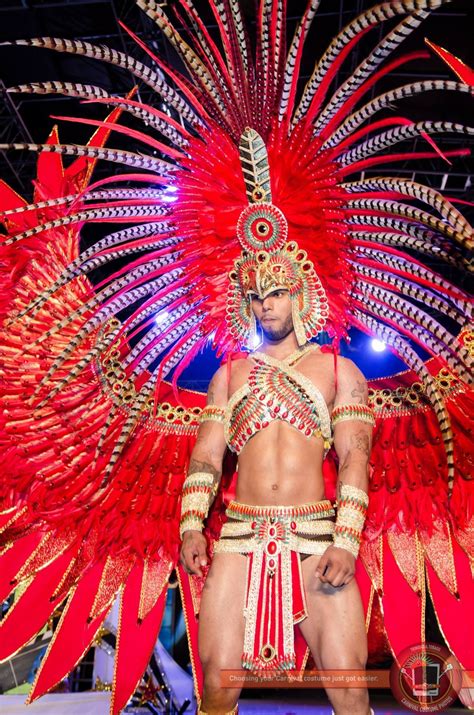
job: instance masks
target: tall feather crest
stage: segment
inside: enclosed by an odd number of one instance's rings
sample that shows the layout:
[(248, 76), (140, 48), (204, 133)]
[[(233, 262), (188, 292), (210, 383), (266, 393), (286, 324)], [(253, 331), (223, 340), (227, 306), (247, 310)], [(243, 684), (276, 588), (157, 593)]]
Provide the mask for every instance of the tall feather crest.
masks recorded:
[(249, 203), (255, 203), (255, 189), (260, 188), (264, 194), (264, 200), (270, 203), (272, 199), (270, 179), (270, 174), (267, 149), (261, 136), (254, 129), (247, 129), (242, 135), (239, 146), (239, 150), (247, 197)]

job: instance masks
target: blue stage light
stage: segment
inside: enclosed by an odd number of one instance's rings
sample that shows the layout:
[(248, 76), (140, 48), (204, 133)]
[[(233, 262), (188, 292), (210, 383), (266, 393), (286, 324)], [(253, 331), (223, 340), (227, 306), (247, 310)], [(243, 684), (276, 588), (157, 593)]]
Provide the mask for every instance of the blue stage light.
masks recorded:
[(382, 341), (374, 337), (371, 341), (371, 347), (374, 352), (382, 352), (386, 350), (386, 344)]

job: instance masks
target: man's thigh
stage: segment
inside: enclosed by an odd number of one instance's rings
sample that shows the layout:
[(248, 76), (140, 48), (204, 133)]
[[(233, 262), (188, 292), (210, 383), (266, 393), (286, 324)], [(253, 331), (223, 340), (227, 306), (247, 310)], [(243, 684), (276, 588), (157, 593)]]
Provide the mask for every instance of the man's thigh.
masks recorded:
[(244, 635), (244, 617), (243, 613), (246, 587), (247, 557), (240, 554), (219, 553), (214, 556), (204, 587), (201, 602), (199, 620), (199, 656), (204, 668), (209, 667), (228, 669), (240, 669)]
[(314, 574), (320, 556), (312, 556), (304, 560), (302, 565), (303, 569), (308, 617), (299, 624), (302, 633), (310, 648), (318, 668), (335, 669), (352, 669), (365, 668), (367, 657), (367, 639), (363, 607), (358, 586), (355, 578), (341, 588), (334, 588), (330, 584), (321, 582)]

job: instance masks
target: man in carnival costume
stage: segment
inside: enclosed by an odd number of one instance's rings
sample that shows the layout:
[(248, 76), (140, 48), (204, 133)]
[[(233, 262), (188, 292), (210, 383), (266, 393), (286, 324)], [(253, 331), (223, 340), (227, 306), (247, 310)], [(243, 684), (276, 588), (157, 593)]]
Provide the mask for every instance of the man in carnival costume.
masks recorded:
[[(303, 87), (300, 81), (303, 49), (320, 0), (309, 0), (292, 37), (287, 39), (287, 1), (260, 0), (249, 32), (239, 2), (208, 0), (215, 24), (211, 32), (190, 0), (164, 7), (154, 0), (136, 0), (181, 57), (178, 71), (127, 29), (144, 55), (142, 62), (122, 52), (79, 40), (39, 37), (17, 43), (105, 61), (130, 73), (156, 94), (156, 102), (144, 104), (134, 90), (120, 98), (95, 85), (57, 81), (18, 85), (8, 91), (79, 97), (109, 108), (107, 119), (81, 119), (96, 132), (86, 145), (61, 143), (56, 127), (45, 144), (0, 145), (0, 149), (41, 152), (31, 204), (0, 182), (0, 216), (5, 234), (0, 242), (0, 600), (19, 594), (0, 625), (0, 661), (21, 650), (59, 609), (62, 615), (30, 692), (30, 701), (51, 690), (77, 663), (97, 637), (115, 598), (120, 598), (111, 712), (116, 715), (126, 706), (146, 668), (160, 629), (170, 574), (177, 571), (184, 606), (196, 692), (203, 713), (229, 712), (239, 691), (220, 688), (221, 668), (303, 671), (309, 644), (318, 667), (363, 669), (368, 652), (396, 660), (411, 644), (426, 641), (425, 617), (429, 598), (446, 645), (465, 669), (473, 669), (474, 482), (472, 478), (472, 301), (467, 292), (436, 269), (442, 262), (460, 278), (472, 271), (473, 229), (456, 204), (431, 187), (396, 175), (393, 162), (463, 156), (474, 129), (456, 121), (414, 121), (403, 102), (426, 92), (472, 94), (473, 74), (458, 57), (431, 43), (420, 51), (397, 52), (405, 39), (448, 0), (391, 0), (362, 11), (332, 40)], [(368, 384), (351, 361), (334, 357), (352, 327), (383, 340), (409, 370)], [(183, 388), (186, 366), (211, 344), (222, 364), (211, 383), (208, 396)], [(380, 81), (408, 65), (445, 61), (445, 77), (380, 87)], [(337, 715), (369, 714), (367, 690), (331, 689), (329, 695)], [(114, 223), (114, 230), (82, 251), (78, 226), (91, 222)], [(338, 72), (363, 40), (374, 45), (346, 79)], [(126, 168), (91, 183), (92, 170), (99, 159)], [(311, 342), (323, 328), (334, 344), (330, 355)], [(131, 140), (134, 151), (112, 148), (116, 132)], [(443, 149), (445, 135), (461, 136), (463, 149)], [(261, 350), (242, 357), (259, 333), (264, 337)], [(238, 455), (237, 478), (225, 448)], [(393, 19), (385, 37), (373, 30)], [(472, 705), (467, 688), (459, 696)], [(61, 155), (75, 157), (66, 168)]]
[[(200, 576), (209, 559), (202, 525), (218, 488), (226, 446), (238, 454), (236, 500), (230, 503), (202, 596), (199, 623), (199, 655), (205, 676), (201, 713), (235, 712), (239, 689), (223, 687), (223, 671), (243, 667), (259, 670), (296, 669), (293, 626), (297, 622), (319, 668), (364, 670), (368, 653), (363, 608), (354, 573), (368, 500), (368, 468), (373, 420), (372, 410), (367, 406), (367, 387), (364, 377), (351, 361), (325, 354), (309, 340), (325, 327), (328, 310), (326, 294), (311, 262), (294, 242), (286, 242), (288, 229), (284, 215), (272, 203), (265, 148), (260, 137), (248, 129), (240, 145), (249, 206), (240, 215), (236, 233), (244, 250), (229, 278), (228, 319), (235, 336), (252, 346), (259, 326), (263, 337), (262, 349), (243, 359), (222, 366), (213, 377), (183, 491), (181, 530), (183, 537), (181, 559), (188, 572)], [(369, 711), (367, 689), (329, 688), (328, 693), (336, 712), (366, 715)], [(333, 441), (339, 460), (337, 519), (331, 501), (325, 498), (322, 462)], [(260, 184), (253, 171), (256, 164), (263, 179)]]

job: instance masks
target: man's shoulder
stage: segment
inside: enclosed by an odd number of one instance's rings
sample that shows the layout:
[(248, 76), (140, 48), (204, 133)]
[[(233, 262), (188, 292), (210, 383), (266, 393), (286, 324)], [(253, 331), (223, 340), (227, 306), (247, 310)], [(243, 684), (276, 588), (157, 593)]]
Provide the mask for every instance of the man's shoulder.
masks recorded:
[(240, 370), (248, 365), (248, 353), (237, 353), (229, 362), (225, 360), (216, 371), (211, 379), (210, 384), (217, 386), (225, 383), (227, 385), (231, 374), (233, 374), (235, 370)]
[(338, 356), (337, 359), (338, 369), (340, 369), (354, 372), (355, 371), (361, 372), (359, 368), (353, 360), (349, 358), (342, 356)]
[(352, 402), (353, 400), (367, 402), (367, 395), (368, 387), (366, 378), (358, 366), (350, 358), (338, 358), (337, 381), (337, 394), (336, 399), (340, 399)]
[(316, 350), (309, 356), (313, 364), (321, 363), (322, 360), (329, 369), (337, 372), (338, 376), (346, 377), (349, 379), (365, 380), (363, 373), (353, 360), (338, 354), (336, 355), (331, 351), (326, 351)]

